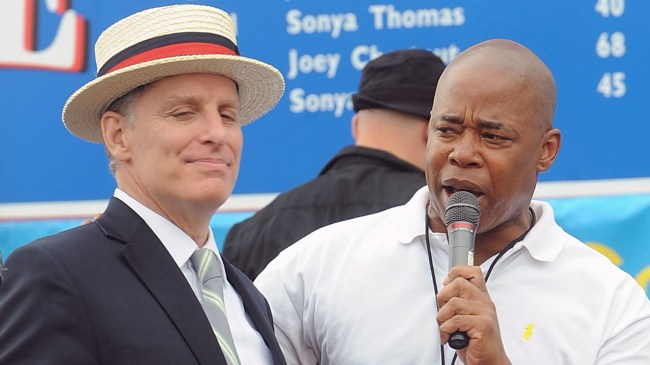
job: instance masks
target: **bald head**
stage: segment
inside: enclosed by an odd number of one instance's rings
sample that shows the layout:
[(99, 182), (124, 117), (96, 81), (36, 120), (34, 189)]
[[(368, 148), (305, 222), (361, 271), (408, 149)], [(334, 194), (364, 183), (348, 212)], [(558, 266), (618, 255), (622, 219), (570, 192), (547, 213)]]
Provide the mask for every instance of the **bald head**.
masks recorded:
[[(503, 81), (510, 87), (516, 87), (523, 93), (519, 95), (519, 104), (527, 109), (543, 130), (552, 129), (557, 95), (553, 75), (546, 65), (533, 53), (529, 49), (514, 41), (502, 39), (495, 39), (482, 42), (467, 49), (454, 59), (443, 73), (439, 82), (439, 89), (453, 87), (455, 85), (449, 85), (450, 80), (457, 81), (459, 74), (472, 78), (473, 75), (490, 73), (494, 79), (493, 82)], [(463, 85), (467, 87), (483, 88), (483, 85)]]

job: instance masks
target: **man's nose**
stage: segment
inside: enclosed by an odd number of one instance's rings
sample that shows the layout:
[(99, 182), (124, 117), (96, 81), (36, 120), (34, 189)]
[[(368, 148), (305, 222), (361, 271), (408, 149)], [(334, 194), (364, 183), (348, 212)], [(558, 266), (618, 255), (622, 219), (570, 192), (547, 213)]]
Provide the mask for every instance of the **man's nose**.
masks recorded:
[(449, 155), (449, 159), (451, 163), (460, 167), (478, 167), (482, 165), (482, 157), (480, 153), (480, 138), (470, 133), (465, 132), (460, 135), (454, 143), (452, 151)]
[(224, 118), (218, 111), (206, 113), (202, 124), (201, 135), (202, 142), (206, 142), (221, 143), (225, 140), (226, 132), (226, 127)]

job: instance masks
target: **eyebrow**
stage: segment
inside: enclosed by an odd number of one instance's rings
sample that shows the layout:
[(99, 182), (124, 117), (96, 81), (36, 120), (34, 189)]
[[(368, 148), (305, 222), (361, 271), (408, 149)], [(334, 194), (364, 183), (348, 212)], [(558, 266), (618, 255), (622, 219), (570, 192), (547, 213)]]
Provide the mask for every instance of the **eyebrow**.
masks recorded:
[[(201, 100), (199, 97), (190, 95), (186, 96), (179, 95), (175, 95), (170, 97), (161, 104), (160, 109), (163, 110), (174, 106), (180, 104), (200, 104)], [(233, 107), (239, 107), (239, 98), (234, 98), (231, 100), (222, 100), (223, 105)]]
[(160, 105), (160, 109), (163, 110), (167, 109), (176, 105), (186, 103), (193, 104), (197, 103), (197, 98), (196, 98), (192, 96), (171, 96)]
[(504, 123), (496, 121), (482, 120), (480, 121), (479, 122), (479, 127), (482, 129), (493, 129), (500, 130), (505, 128), (505, 127)]
[[(500, 130), (505, 128), (504, 123), (498, 121), (484, 120), (480, 120), (478, 123), (478, 127), (481, 129), (491, 129)], [(442, 115), (439, 119), (444, 122), (447, 122), (452, 124), (463, 125), (463, 120), (459, 116), (453, 115)]]

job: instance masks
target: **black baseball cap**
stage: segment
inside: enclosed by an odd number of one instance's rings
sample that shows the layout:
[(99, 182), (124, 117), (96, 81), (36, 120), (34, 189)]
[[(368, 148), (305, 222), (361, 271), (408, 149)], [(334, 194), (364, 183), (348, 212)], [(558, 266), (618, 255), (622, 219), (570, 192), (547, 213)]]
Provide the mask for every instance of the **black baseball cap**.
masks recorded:
[(435, 92), (439, 78), (445, 68), (444, 62), (430, 51), (421, 49), (406, 49), (386, 53), (369, 62), (363, 69), (358, 92), (352, 95), (353, 106), (355, 111), (374, 108), (389, 109), (417, 116), (427, 120), (429, 119)]

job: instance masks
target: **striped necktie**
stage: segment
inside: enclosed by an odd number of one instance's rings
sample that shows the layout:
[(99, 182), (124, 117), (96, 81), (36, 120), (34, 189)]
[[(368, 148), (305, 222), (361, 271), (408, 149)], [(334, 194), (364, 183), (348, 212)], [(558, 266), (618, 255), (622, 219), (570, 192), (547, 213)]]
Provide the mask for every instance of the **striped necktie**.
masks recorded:
[(221, 271), (221, 266), (217, 260), (215, 254), (210, 250), (206, 248), (196, 250), (191, 258), (193, 264), (202, 283), (203, 308), (208, 318), (212, 328), (228, 364), (229, 365), (239, 365), (240, 363), (226, 316), (226, 310), (224, 302), (223, 289), (224, 284), (223, 275)]

